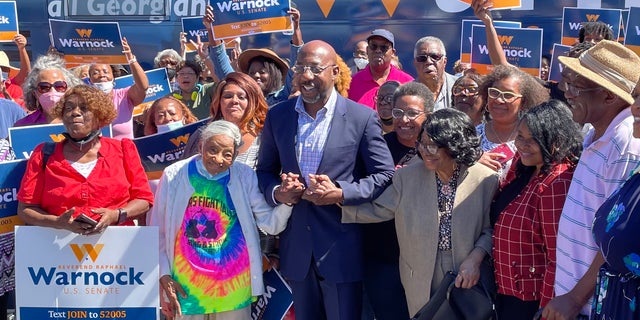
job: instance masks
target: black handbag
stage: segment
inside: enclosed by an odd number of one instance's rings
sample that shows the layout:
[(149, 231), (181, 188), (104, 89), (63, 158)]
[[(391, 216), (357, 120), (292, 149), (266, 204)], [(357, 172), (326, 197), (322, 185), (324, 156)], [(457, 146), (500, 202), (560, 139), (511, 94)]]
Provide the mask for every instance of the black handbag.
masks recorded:
[(473, 287), (468, 289), (458, 288), (455, 287), (455, 279), (457, 274), (451, 271), (447, 272), (439, 287), (429, 300), (412, 318), (412, 320), (482, 320), (497, 319), (495, 304), (495, 278), (493, 272), (493, 268), (489, 259), (485, 259), (480, 267), (481, 277), (477, 284)]

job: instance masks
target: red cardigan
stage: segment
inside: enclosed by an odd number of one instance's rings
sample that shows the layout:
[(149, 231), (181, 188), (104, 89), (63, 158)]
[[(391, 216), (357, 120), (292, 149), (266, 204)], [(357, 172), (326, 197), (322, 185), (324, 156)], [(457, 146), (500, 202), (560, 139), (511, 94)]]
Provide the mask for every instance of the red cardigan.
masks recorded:
[[(27, 164), (27, 168), (22, 180), (18, 196), (19, 201), (29, 204), (36, 204), (49, 213), (55, 215), (60, 215), (72, 207), (76, 208), (74, 216), (83, 212), (87, 212), (93, 208), (103, 208), (114, 209), (123, 207), (131, 200), (136, 199), (147, 200), (151, 206), (153, 202), (153, 195), (151, 191), (135, 145), (129, 139), (117, 140), (101, 136), (97, 162), (87, 179), (76, 171), (64, 157), (63, 152), (63, 143), (57, 143), (54, 151), (49, 158), (46, 170), (42, 169), (43, 154), (42, 150), (43, 144), (36, 147)], [(124, 225), (132, 225), (130, 220)]]

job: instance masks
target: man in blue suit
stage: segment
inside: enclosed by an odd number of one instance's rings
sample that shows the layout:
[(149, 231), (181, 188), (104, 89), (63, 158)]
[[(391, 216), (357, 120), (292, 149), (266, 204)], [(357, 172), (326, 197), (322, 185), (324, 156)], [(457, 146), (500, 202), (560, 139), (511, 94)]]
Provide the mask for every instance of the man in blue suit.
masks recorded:
[[(393, 174), (393, 161), (381, 133), (381, 128), (375, 111), (340, 96), (333, 86), (339, 73), (334, 48), (322, 41), (311, 41), (300, 49), (296, 63), (293, 67), (294, 80), (301, 92), (299, 97), (276, 105), (267, 113), (258, 159), (257, 171), (260, 187), (270, 205), (285, 203), (293, 206), (293, 211), (287, 227), (280, 236), (281, 271), (290, 283), (293, 293), (296, 319), (339, 319), (360, 320), (362, 300), (362, 244), (360, 226), (356, 224), (341, 224), (341, 204), (354, 205), (372, 200), (379, 195), (390, 182)], [(325, 175), (340, 187), (337, 191), (320, 196), (304, 189), (317, 173)]]

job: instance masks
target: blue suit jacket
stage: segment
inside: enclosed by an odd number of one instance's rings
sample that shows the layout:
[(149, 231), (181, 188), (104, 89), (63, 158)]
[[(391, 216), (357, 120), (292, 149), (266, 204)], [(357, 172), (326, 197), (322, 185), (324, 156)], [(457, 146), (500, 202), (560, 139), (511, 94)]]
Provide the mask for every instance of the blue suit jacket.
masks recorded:
[[(394, 171), (393, 160), (381, 133), (382, 131), (376, 113), (371, 109), (338, 95), (335, 110), (323, 155), (317, 173), (327, 175), (343, 189), (344, 205), (354, 205), (373, 200), (382, 193), (391, 180)], [(317, 206), (306, 200), (302, 200), (295, 205), (287, 227), (280, 236), (280, 265), (282, 273), (290, 279), (299, 281), (304, 279), (309, 269), (312, 254), (315, 259), (320, 275), (332, 282), (349, 282), (362, 280), (362, 243), (360, 226), (356, 224), (341, 224), (342, 210), (337, 205)], [(268, 203), (275, 205), (272, 193), (274, 187), (280, 184), (280, 173), (300, 173), (295, 146), (296, 142), (298, 114), (295, 110), (296, 99), (291, 99), (275, 106), (269, 110), (263, 131), (258, 159), (257, 172), (260, 187)]]

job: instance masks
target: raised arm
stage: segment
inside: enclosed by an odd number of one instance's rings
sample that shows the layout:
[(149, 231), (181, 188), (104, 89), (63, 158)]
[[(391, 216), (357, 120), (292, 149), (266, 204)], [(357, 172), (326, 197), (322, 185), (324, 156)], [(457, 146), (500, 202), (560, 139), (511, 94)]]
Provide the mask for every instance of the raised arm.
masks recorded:
[(487, 47), (492, 65), (510, 65), (507, 60), (500, 42), (495, 28), (493, 24), (491, 13), (489, 10), (492, 1), (488, 0), (472, 0), (472, 6), (476, 17), (482, 21), (485, 26), (487, 42)]
[(13, 83), (18, 85), (22, 85), (28, 74), (31, 70), (31, 66), (29, 57), (26, 48), (27, 42), (26, 38), (21, 34), (16, 34), (13, 39), (13, 40), (17, 47), (20, 59), (20, 70), (17, 75), (13, 79)]
[(126, 38), (122, 38), (123, 51), (129, 64), (134, 81), (134, 85), (129, 89), (128, 93), (128, 97), (132, 104), (135, 105), (142, 103), (146, 96), (146, 91), (149, 86), (148, 78), (147, 77), (128, 44)]

